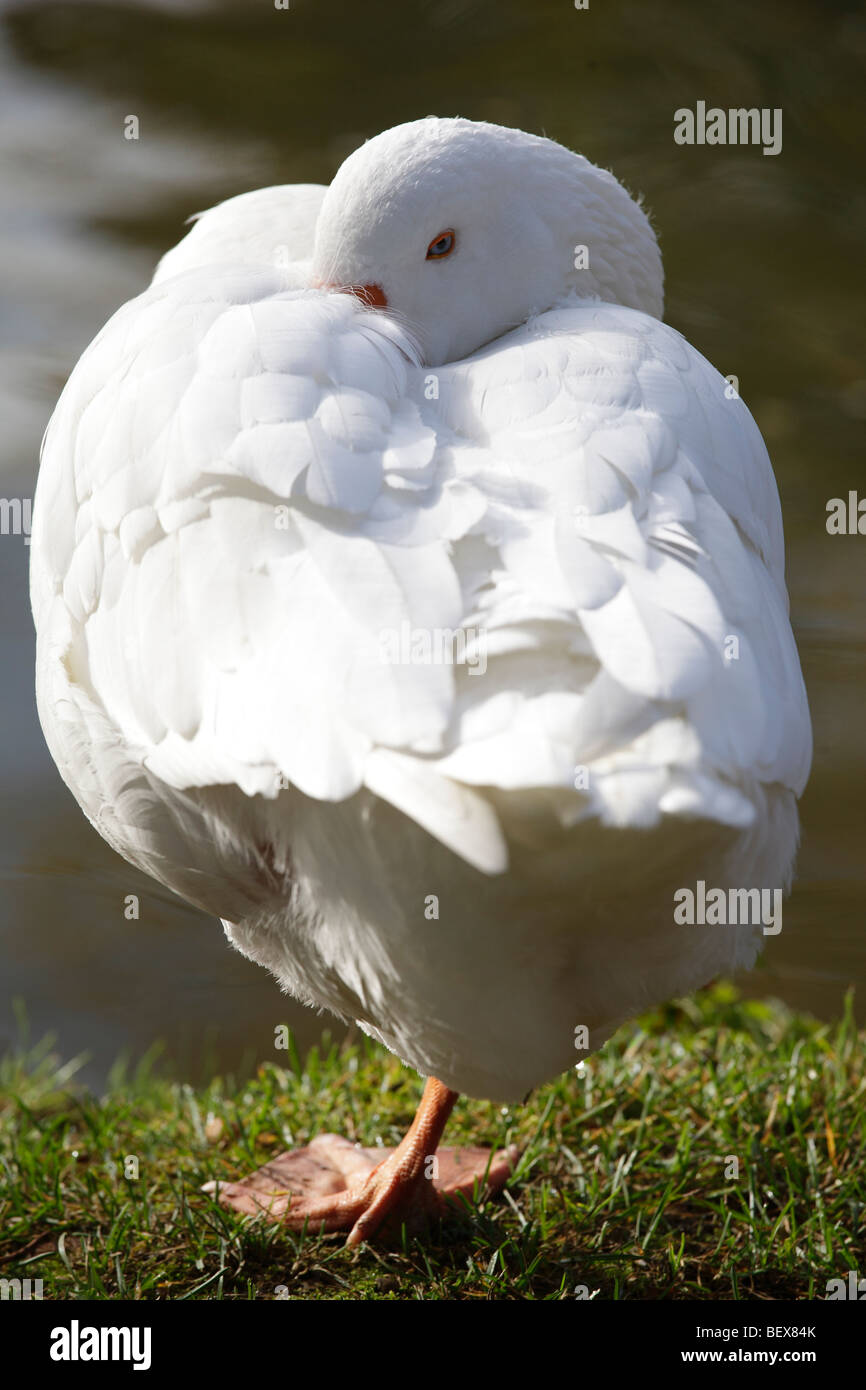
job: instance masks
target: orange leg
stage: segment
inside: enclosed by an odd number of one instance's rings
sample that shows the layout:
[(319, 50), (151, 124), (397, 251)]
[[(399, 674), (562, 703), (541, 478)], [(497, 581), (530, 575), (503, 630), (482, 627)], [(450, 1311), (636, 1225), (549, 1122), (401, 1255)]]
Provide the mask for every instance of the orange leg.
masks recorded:
[(214, 1192), (222, 1204), (249, 1215), (264, 1212), (292, 1228), (330, 1231), (349, 1230), (347, 1244), (353, 1247), (370, 1238), (387, 1219), (414, 1229), (443, 1212), (446, 1198), (461, 1193), (471, 1197), (478, 1186), (496, 1192), (505, 1184), (518, 1155), (514, 1146), (493, 1154), (481, 1148), (439, 1150), (439, 1143), (458, 1094), (430, 1077), (412, 1124), (400, 1144), (393, 1150), (362, 1148), (337, 1135), (321, 1134), (306, 1147), (281, 1155), (238, 1183), (208, 1183), (203, 1190)]

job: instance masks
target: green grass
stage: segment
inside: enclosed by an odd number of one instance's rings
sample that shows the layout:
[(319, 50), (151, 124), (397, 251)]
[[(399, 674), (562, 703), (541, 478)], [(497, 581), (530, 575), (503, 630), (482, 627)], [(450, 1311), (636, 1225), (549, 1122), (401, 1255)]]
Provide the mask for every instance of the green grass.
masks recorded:
[[(422, 1087), (418, 1078), (373, 1044), (313, 1051), (303, 1068), (292, 1054), (285, 1069), (268, 1063), (241, 1086), (223, 1077), (198, 1090), (161, 1078), (145, 1063), (130, 1077), (117, 1072), (102, 1100), (74, 1089), (74, 1063), (61, 1067), (45, 1045), (7, 1060), (0, 1070), (0, 1275), (44, 1280), (44, 1297), (56, 1299), (571, 1299), (582, 1285), (587, 1296), (608, 1299), (780, 1299), (824, 1297), (826, 1281), (862, 1263), (865, 1134), (863, 1044), (849, 1008), (842, 1022), (828, 1027), (779, 1006), (742, 1001), (729, 986), (721, 985), (626, 1027), (578, 1073), (569, 1073), (513, 1108), (461, 1099), (447, 1128), (446, 1143), (522, 1144), (523, 1156), (506, 1195), (449, 1218), (424, 1238), (405, 1237), (347, 1253), (340, 1236), (296, 1235), (225, 1212), (197, 1189), (207, 1179), (236, 1177), (323, 1128), (367, 1144), (396, 1143), (410, 1121)], [(128, 1154), (138, 1159), (138, 1178), (123, 1176)]]

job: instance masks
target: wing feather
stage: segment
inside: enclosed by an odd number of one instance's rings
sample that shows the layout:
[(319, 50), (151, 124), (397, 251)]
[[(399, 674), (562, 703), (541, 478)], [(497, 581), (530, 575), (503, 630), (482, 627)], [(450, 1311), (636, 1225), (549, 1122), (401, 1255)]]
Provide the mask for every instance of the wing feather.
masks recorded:
[[(120, 311), (88, 350), (68, 384), (46, 437), (34, 526), (33, 604), (38, 623), (62, 649), (66, 707), (101, 707), (128, 759), (176, 789), (232, 783), (246, 795), (275, 796), (286, 783), (325, 801), (374, 791), (486, 873), (506, 866), (502, 825), (484, 788), (529, 794), (546, 787), (566, 822), (591, 814), (619, 824), (649, 824), (663, 815), (706, 816), (739, 826), (748, 822), (762, 783), (802, 790), (810, 759), (809, 714), (787, 613), (780, 506), (766, 450), (743, 402), (727, 396), (724, 381), (675, 331), (634, 311), (594, 303), (558, 307), (465, 361), (438, 369), (439, 399), (429, 401), (412, 343), (388, 317), (368, 312), (350, 298), (299, 290), (294, 272), (234, 265), (165, 276), (183, 262), (175, 255), (150, 291)], [(66, 760), (86, 756), (65, 715)], [(70, 526), (47, 526), (51, 507), (62, 506)]]

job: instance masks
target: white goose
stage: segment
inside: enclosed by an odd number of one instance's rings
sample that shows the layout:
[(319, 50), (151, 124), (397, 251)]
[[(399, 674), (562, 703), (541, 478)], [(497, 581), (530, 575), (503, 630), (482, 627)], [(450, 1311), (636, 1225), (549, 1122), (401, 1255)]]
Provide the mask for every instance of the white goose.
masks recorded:
[[(469, 120), (428, 118), (384, 132), (348, 158), (329, 187), (268, 188), (208, 211), (161, 264), (151, 287), (112, 318), (74, 368), (46, 434), (32, 533), (32, 600), (38, 634), (37, 698), (45, 735), (61, 773), (92, 823), (123, 856), (223, 921), (229, 940), (298, 998), (353, 1020), (429, 1079), (413, 1129), (383, 1162), (331, 1135), (219, 1194), (230, 1205), (368, 1237), (387, 1213), (405, 1215), (473, 1182), (489, 1156), (448, 1154), (434, 1193), (429, 1162), (457, 1093), (511, 1102), (597, 1048), (636, 1011), (755, 960), (763, 925), (688, 925), (675, 905), (680, 888), (786, 888), (790, 878), (811, 751), (807, 701), (788, 617), (780, 504), (767, 452), (746, 406), (683, 337), (664, 325), (661, 258), (647, 217), (612, 176), (548, 139)], [(513, 1154), (490, 1161), (489, 1183), (504, 1182)]]

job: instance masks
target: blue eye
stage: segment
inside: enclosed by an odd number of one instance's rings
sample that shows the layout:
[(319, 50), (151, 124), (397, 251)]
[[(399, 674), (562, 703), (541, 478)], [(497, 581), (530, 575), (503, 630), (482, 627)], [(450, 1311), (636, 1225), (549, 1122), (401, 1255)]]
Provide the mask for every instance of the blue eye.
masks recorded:
[(454, 248), (456, 236), (453, 229), (447, 229), (441, 233), (429, 244), (426, 255), (426, 259), (440, 259), (448, 256)]

